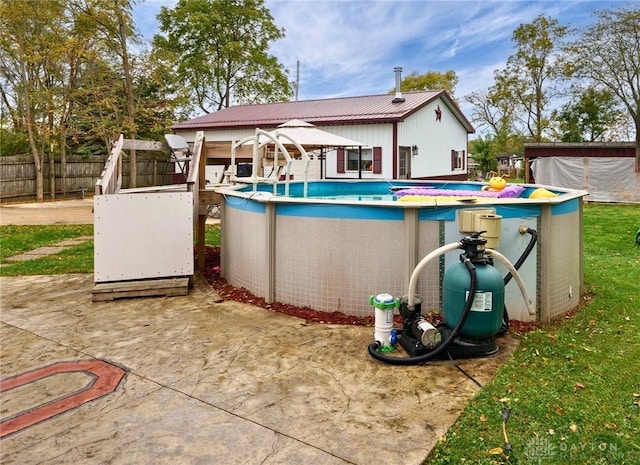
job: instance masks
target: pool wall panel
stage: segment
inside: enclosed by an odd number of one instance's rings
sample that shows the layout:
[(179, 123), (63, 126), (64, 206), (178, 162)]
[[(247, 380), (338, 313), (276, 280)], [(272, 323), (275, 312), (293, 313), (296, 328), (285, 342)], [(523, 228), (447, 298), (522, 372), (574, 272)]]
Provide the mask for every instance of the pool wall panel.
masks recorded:
[(224, 214), (223, 243), (222, 252), (223, 268), (223, 275), (227, 281), (237, 287), (243, 287), (249, 290), (257, 296), (265, 296), (265, 282), (264, 269), (267, 250), (265, 246), (266, 224), (265, 214), (258, 212), (226, 206)]
[[(275, 247), (277, 251), (275, 261), (275, 300), (299, 306), (307, 306), (317, 310), (328, 312), (338, 311), (361, 317), (373, 315), (373, 309), (368, 303), (369, 296), (385, 292), (397, 295), (403, 291), (403, 276), (394, 270), (402, 269), (402, 253), (403, 221), (384, 221), (307, 217), (284, 215), (276, 215)], [(399, 238), (398, 242), (387, 238)]]
[[(458, 241), (469, 233), (459, 231), (460, 210), (493, 207), (501, 218), (501, 239), (497, 250), (515, 264), (532, 237), (518, 231), (522, 224), (538, 231), (538, 243), (519, 271), (537, 312), (534, 316), (528, 314), (518, 287), (513, 279), (505, 289), (505, 302), (511, 319), (548, 321), (579, 305), (582, 288), (582, 193), (573, 194), (565, 201), (542, 199), (538, 201), (480, 203), (471, 205), (409, 205), (321, 201), (275, 198), (250, 192), (249, 197), (227, 195), (223, 212), (222, 245), (222, 273), (231, 285), (246, 288), (268, 302), (276, 301), (326, 312), (336, 311), (360, 317), (374, 315), (368, 301), (370, 296), (384, 292), (400, 298), (406, 295), (410, 277), (417, 263), (430, 252), (443, 245)], [(445, 269), (459, 261), (460, 251), (456, 250), (439, 259), (434, 260), (423, 269), (415, 291), (423, 300), (423, 312), (442, 308), (441, 289)], [(370, 195), (389, 190), (388, 183), (340, 183), (334, 182), (323, 183), (338, 194), (352, 195), (355, 186), (362, 190), (361, 195)], [(502, 276), (507, 274), (506, 268), (496, 260), (496, 265)], [(323, 187), (312, 183), (310, 192)]]
[(575, 202), (572, 209), (565, 205), (560, 208), (555, 208), (551, 205), (545, 205), (542, 210), (541, 233), (540, 241), (542, 249), (540, 271), (541, 295), (541, 306), (540, 317), (541, 321), (548, 322), (574, 308), (579, 304), (583, 285), (582, 280), (582, 257), (581, 212), (582, 206), (580, 202)]
[[(441, 309), (441, 269), (440, 259), (434, 259), (431, 263), (427, 264), (420, 275), (416, 291), (419, 297), (423, 300), (422, 309), (425, 314), (429, 311)], [(426, 220), (419, 221), (418, 250), (418, 262), (432, 251), (443, 245), (441, 238), (440, 227), (440, 221)], [(402, 295), (407, 293), (409, 281), (407, 279)]]

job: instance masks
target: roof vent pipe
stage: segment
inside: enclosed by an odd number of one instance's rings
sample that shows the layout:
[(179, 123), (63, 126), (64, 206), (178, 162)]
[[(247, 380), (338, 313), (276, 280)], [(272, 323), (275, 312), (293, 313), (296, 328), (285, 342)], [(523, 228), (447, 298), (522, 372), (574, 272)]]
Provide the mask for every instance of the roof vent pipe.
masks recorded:
[(392, 101), (392, 103), (401, 103), (405, 101), (406, 100), (402, 97), (401, 88), (401, 79), (402, 67), (394, 67), (395, 79), (396, 88), (395, 97)]

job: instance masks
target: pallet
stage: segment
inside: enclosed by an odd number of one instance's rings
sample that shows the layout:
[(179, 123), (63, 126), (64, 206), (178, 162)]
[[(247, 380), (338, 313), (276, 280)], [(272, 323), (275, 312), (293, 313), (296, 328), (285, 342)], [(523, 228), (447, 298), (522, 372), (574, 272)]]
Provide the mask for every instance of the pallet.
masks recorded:
[(129, 298), (159, 296), (180, 296), (187, 295), (189, 290), (190, 280), (187, 276), (183, 278), (153, 279), (146, 280), (115, 282), (101, 283), (95, 284), (92, 293), (92, 301), (110, 301), (118, 299)]

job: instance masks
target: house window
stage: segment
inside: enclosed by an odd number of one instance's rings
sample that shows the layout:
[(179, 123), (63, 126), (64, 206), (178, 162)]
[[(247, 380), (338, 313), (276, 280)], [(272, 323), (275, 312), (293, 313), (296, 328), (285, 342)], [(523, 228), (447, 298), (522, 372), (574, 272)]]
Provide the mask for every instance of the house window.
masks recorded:
[[(361, 168), (360, 172), (366, 172), (376, 174), (382, 174), (382, 147), (374, 147), (372, 148), (362, 148)], [(338, 148), (336, 154), (336, 159), (337, 163), (336, 170), (337, 173), (345, 173), (346, 171), (355, 172), (359, 172), (358, 168), (359, 152), (357, 148), (343, 149), (345, 148)]]
[(465, 150), (458, 151), (454, 150), (451, 150), (451, 170), (465, 170), (466, 155)]
[[(373, 172), (373, 152), (371, 148), (362, 148), (361, 167), (362, 172)], [(347, 171), (358, 171), (359, 152), (359, 148), (352, 148), (346, 149), (347, 161)]]

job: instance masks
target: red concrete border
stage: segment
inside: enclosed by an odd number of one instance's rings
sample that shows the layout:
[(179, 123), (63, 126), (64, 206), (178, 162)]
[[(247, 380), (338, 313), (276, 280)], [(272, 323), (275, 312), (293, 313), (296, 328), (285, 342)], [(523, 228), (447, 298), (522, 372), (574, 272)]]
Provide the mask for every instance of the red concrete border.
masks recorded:
[(43, 379), (54, 374), (80, 372), (88, 374), (93, 378), (85, 388), (53, 401), (29, 409), (0, 422), (0, 439), (4, 437), (65, 412), (110, 393), (115, 390), (126, 373), (124, 369), (100, 360), (90, 360), (86, 361), (79, 361), (59, 362), (0, 381), (0, 393)]

